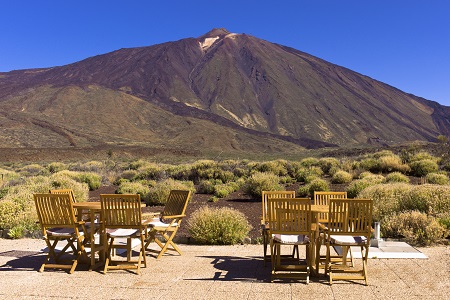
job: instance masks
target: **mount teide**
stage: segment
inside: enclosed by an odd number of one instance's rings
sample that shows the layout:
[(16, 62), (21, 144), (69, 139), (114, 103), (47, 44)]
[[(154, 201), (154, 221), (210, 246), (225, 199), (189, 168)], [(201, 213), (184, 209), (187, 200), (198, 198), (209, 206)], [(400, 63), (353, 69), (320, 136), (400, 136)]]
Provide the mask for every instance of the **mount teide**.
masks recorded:
[(401, 91), (393, 87), (352, 71), (291, 48), (265, 41), (246, 34), (234, 34), (222, 29), (215, 29), (198, 38), (192, 38), (146, 47), (119, 50), (64, 66), (42, 69), (19, 70), (0, 74), (0, 143), (2, 148), (62, 148), (73, 147), (82, 148), (106, 145), (137, 145), (153, 147), (185, 149), (196, 151), (292, 152), (307, 148), (334, 146), (349, 147), (375, 143), (394, 144), (412, 141), (432, 141), (440, 134), (448, 135), (450, 131), (450, 108)]

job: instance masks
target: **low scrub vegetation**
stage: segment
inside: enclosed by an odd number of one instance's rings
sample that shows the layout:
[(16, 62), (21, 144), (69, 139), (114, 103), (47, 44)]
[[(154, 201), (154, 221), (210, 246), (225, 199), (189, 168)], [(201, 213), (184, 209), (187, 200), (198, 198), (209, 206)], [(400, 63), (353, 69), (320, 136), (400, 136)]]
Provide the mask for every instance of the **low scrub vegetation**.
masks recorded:
[(204, 207), (195, 212), (188, 221), (188, 230), (192, 237), (198, 242), (204, 244), (210, 244), (221, 245), (242, 243), (247, 235), (251, 228), (244, 214), (234, 209), (225, 207), (223, 208), (214, 208)]
[[(447, 173), (449, 161), (436, 158), (426, 152), (403, 151), (398, 154), (385, 150), (371, 154), (363, 155), (354, 159), (327, 157), (320, 158), (310, 157), (296, 161), (280, 160), (269, 161), (227, 160), (220, 161), (204, 160), (176, 165), (155, 163), (144, 159), (129, 162), (95, 161), (72, 163), (53, 162), (48, 164), (10, 164), (0, 167), (0, 229), (8, 229), (11, 238), (19, 238), (29, 231), (36, 230), (36, 216), (32, 194), (56, 188), (69, 188), (74, 190), (76, 201), (86, 201), (90, 190), (94, 190), (103, 185), (117, 185), (117, 193), (138, 193), (148, 205), (164, 205), (171, 189), (188, 189), (194, 192), (209, 195), (206, 201), (217, 202), (238, 190), (258, 200), (263, 190), (284, 190), (293, 183), (299, 197), (311, 197), (315, 191), (330, 191), (338, 186), (340, 191), (347, 191), (348, 197), (369, 198), (374, 200), (374, 221), (381, 221), (384, 237), (404, 238), (412, 243), (429, 245), (449, 236), (450, 222), (450, 187)], [(189, 221), (190, 233), (200, 242), (215, 244), (241, 242), (250, 229), (246, 217), (233, 210), (218, 211), (205, 209), (197, 212)], [(201, 238), (209, 231), (206, 240)]]

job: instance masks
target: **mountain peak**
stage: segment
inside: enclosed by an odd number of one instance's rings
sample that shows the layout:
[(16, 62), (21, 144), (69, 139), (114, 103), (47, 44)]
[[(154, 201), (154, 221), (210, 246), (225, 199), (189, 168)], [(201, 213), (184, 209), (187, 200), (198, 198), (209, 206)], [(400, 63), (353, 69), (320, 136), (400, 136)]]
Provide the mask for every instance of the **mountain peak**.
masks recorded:
[(200, 41), (201, 40), (208, 38), (212, 38), (219, 37), (221, 38), (229, 34), (230, 34), (230, 32), (224, 28), (215, 28), (205, 34), (199, 37)]

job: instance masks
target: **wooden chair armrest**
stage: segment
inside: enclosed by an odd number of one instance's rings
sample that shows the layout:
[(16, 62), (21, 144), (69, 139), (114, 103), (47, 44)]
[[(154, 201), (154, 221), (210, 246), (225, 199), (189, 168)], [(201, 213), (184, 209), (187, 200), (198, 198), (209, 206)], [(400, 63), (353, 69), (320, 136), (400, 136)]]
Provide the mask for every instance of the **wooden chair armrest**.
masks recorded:
[(328, 231), (328, 227), (321, 223), (317, 224), (319, 225), (319, 229), (323, 231)]
[(161, 218), (166, 219), (177, 219), (185, 217), (185, 215), (167, 215), (169, 216), (164, 216)]
[(142, 215), (142, 219), (153, 218), (162, 216), (161, 215), (161, 213), (159, 212), (149, 212), (147, 213), (143, 213)]

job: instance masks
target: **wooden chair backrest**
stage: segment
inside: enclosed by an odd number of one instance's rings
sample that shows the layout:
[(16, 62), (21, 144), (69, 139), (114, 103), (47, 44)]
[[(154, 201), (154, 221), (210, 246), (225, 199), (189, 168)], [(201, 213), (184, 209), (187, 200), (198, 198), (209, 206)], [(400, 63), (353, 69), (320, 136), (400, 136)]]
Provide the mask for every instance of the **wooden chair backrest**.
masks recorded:
[(262, 191), (262, 215), (261, 220), (263, 224), (267, 223), (270, 219), (269, 219), (267, 211), (268, 211), (267, 199), (270, 198), (294, 198), (295, 196), (295, 191)]
[(101, 210), (101, 218), (106, 229), (107, 228), (142, 228), (142, 216), (140, 194), (100, 194)]
[(337, 235), (366, 236), (367, 240), (370, 241), (373, 207), (373, 201), (369, 199), (330, 199), (329, 208), (329, 217), (327, 225), (330, 235)]
[[(314, 199), (313, 201), (315, 205), (329, 205), (329, 200), (332, 199), (346, 199), (347, 197), (347, 192), (332, 192), (326, 191), (328, 192), (320, 191), (314, 191)], [(326, 223), (328, 219), (328, 213), (319, 213), (318, 216), (318, 221), (321, 223)]]
[(164, 208), (162, 215), (163, 218), (170, 218), (170, 216), (175, 216), (184, 215), (191, 195), (191, 191), (185, 190), (171, 190)]
[(53, 189), (49, 190), (49, 193), (54, 194), (69, 194), (73, 202), (77, 202), (75, 200), (74, 193), (72, 189)]
[(306, 235), (310, 235), (311, 231), (311, 200), (308, 198), (268, 198), (267, 201), (268, 206), (269, 228), (270, 234), (293, 234), (298, 235), (302, 234)]
[(70, 195), (66, 194), (37, 193), (33, 195), (35, 203), (36, 209), (40, 224), (42, 228), (44, 236), (46, 233), (46, 229), (55, 227), (62, 228), (76, 228), (76, 219)]

